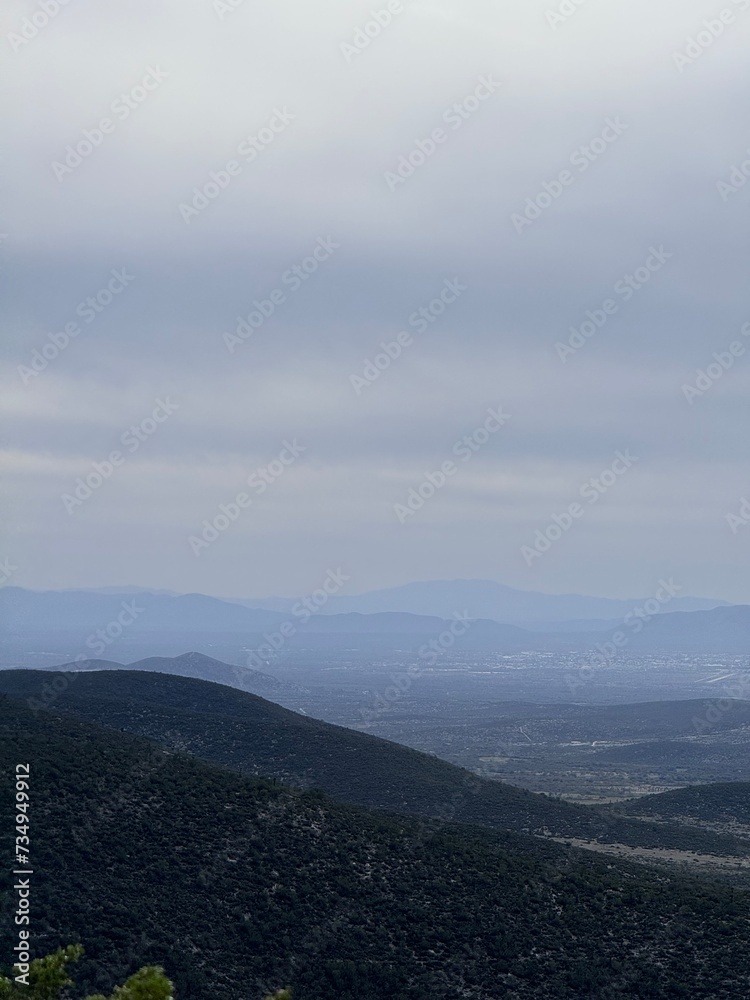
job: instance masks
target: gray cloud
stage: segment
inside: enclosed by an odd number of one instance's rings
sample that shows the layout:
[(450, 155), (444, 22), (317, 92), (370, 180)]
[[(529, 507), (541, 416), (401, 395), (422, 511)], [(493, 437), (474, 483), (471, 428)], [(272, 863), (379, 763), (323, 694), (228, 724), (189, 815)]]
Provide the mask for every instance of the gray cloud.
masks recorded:
[[(744, 356), (691, 406), (680, 389), (732, 342), (746, 320), (744, 189), (723, 201), (716, 187), (750, 145), (738, 97), (747, 81), (746, 42), (750, 13), (731, 3), (738, 20), (682, 73), (673, 60), (708, 15), (698, 1), (616, 7), (591, 0), (554, 31), (546, 16), (553, 2), (412, 2), (349, 63), (340, 49), (370, 17), (371, 4), (270, 5), (248, 0), (221, 20), (209, 1), (98, 5), (72, 0), (28, 45), (7, 54), (19, 98), (7, 115), (11, 147), (3, 166), (10, 201), (4, 218), (5, 344), (9, 550), (21, 568), (14, 582), (36, 587), (140, 582), (227, 595), (305, 591), (332, 565), (346, 561), (355, 591), (420, 577), (491, 576), (519, 586), (631, 596), (669, 572), (695, 593), (750, 601), (743, 573), (743, 536), (732, 536), (722, 518), (747, 491), (742, 435), (749, 376)], [(195, 559), (184, 537), (295, 436), (308, 451), (204, 557)], [(630, 447), (640, 460), (558, 547), (530, 571), (518, 548), (622, 449)], [(498, 404), (514, 417), (409, 524), (399, 525), (392, 507)], [(121, 442), (122, 435), (168, 394), (180, 407), (78, 511), (68, 515), (59, 496)], [(276, 288), (285, 300), (232, 355), (222, 337)], [(574, 179), (520, 236), (510, 220), (567, 168)], [(618, 311), (563, 365), (556, 350), (609, 297)], [(350, 382), (402, 330), (414, 341), (358, 396)], [(188, 225), (179, 209), (234, 158), (242, 169)], [(455, 277), (468, 289), (422, 333), (408, 319)], [(440, 126), (447, 138), (392, 192), (384, 176)], [(612, 290), (661, 246), (674, 255), (628, 302)], [(88, 324), (76, 310), (123, 267), (136, 278)], [(52, 165), (109, 116), (115, 128), (60, 181)], [(614, 118), (629, 126), (584, 171), (570, 159)], [(341, 244), (297, 290), (282, 277), (309, 256), (319, 237)], [(81, 330), (36, 376), (17, 371), (76, 318)], [(238, 150), (279, 111), (295, 116), (248, 164)], [(489, 74), (500, 86), (454, 129), (450, 115)], [(139, 102), (137, 88), (152, 66), (167, 76)], [(137, 105), (121, 119), (113, 105), (125, 93)], [(37, 6), (25, 2), (14, 15), (18, 23)]]

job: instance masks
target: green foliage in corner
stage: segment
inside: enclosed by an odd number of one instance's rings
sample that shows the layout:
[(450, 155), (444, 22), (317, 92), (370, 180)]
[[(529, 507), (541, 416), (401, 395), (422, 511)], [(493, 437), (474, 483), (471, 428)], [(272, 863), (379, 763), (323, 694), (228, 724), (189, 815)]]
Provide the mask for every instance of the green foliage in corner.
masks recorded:
[(54, 952), (44, 957), (30, 962), (28, 973), (28, 985), (0, 975), (0, 1000), (56, 1000), (64, 988), (72, 983), (67, 971), (68, 962), (77, 960), (83, 953), (83, 948), (79, 945), (70, 945), (65, 948), (59, 948)]
[[(68, 945), (42, 958), (33, 960), (30, 964), (27, 984), (0, 975), (0, 1000), (58, 1000), (61, 994), (72, 982), (67, 970), (68, 963), (79, 959), (83, 954), (82, 945)], [(101, 994), (90, 996), (86, 1000), (173, 1000), (173, 985), (159, 966), (146, 966), (133, 975), (121, 986), (117, 986), (109, 999)], [(287, 1000), (286, 996), (278, 993), (279, 1000)]]
[(147, 966), (142, 968), (132, 976), (121, 986), (117, 986), (109, 998), (101, 994), (90, 996), (86, 1000), (171, 1000), (173, 993), (173, 985), (160, 966)]

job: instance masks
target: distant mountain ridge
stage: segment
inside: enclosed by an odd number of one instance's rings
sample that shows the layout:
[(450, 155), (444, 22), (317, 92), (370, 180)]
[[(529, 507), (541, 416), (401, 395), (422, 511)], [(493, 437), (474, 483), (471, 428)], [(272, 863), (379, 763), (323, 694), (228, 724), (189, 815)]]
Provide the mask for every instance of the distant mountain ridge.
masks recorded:
[(174, 657), (154, 656), (127, 664), (114, 661), (94, 659), (64, 663), (55, 667), (55, 671), (76, 672), (87, 672), (110, 670), (155, 672), (211, 681), (269, 697), (298, 690), (293, 686), (266, 673), (251, 668), (234, 666), (197, 652), (190, 652)]
[[(466, 613), (471, 619), (483, 619), (543, 631), (555, 631), (555, 623), (569, 623), (579, 631), (597, 630), (596, 621), (615, 623), (634, 609), (645, 604), (650, 598), (619, 599), (572, 594), (551, 594), (517, 589), (491, 580), (459, 580), (415, 582), (350, 596), (325, 595), (325, 601), (307, 603), (315, 615), (335, 616), (354, 613), (364, 615), (399, 613), (450, 620), (457, 613)], [(255, 620), (259, 626), (292, 615), (298, 614), (303, 598), (217, 598), (196, 594), (177, 594), (170, 591), (125, 586), (55, 591), (22, 591), (45, 599), (53, 606), (55, 595), (109, 597), (178, 598), (187, 608), (187, 598), (245, 608), (268, 615)], [(662, 606), (661, 613), (703, 611), (732, 605), (727, 601), (678, 595)], [(6, 591), (17, 591), (22, 588), (8, 587)], [(209, 610), (206, 606), (192, 610)]]
[(730, 605), (707, 611), (681, 612), (653, 617), (640, 632), (629, 638), (634, 650), (704, 653), (725, 652), (747, 655), (750, 651), (750, 605)]
[[(268, 644), (268, 634), (276, 636), (273, 646), (339, 648), (355, 639), (360, 654), (391, 649), (413, 653), (454, 626), (457, 619), (470, 622), (470, 627), (454, 633), (456, 649), (506, 653), (524, 651), (592, 651), (603, 644), (613, 646), (614, 635), (622, 634), (627, 651), (744, 654), (750, 651), (750, 605), (724, 605), (710, 610), (676, 611), (671, 603), (672, 613), (633, 615), (649, 605), (620, 602), (629, 609), (622, 618), (605, 621), (596, 631), (576, 632), (562, 625), (558, 631), (549, 631), (553, 624), (547, 621), (545, 630), (538, 631), (485, 618), (473, 618), (469, 607), (454, 607), (444, 618), (404, 611), (351, 612), (301, 616), (240, 605), (199, 594), (168, 596), (150, 593), (130, 594), (94, 594), (84, 591), (34, 592), (15, 587), (0, 588), (0, 633), (11, 650), (4, 660), (23, 667), (23, 653), (49, 646), (44, 656), (66, 648), (68, 660), (78, 655), (101, 657), (111, 642), (96, 638), (103, 629), (122, 636), (142, 657), (146, 650), (173, 657), (176, 648), (213, 646), (212, 636), (234, 636), (238, 646), (248, 652)], [(125, 615), (128, 627), (119, 625)]]
[[(555, 595), (516, 589), (490, 580), (442, 580), (411, 583), (396, 587), (377, 590), (354, 596), (332, 596), (321, 609), (322, 614), (333, 615), (351, 612), (374, 614), (395, 611), (448, 618), (458, 610), (467, 612), (471, 618), (486, 619), (533, 628), (534, 624), (592, 619), (617, 619), (645, 603), (648, 598), (625, 600), (570, 594)], [(687, 597), (676, 597), (663, 607), (663, 612), (708, 610), (729, 604), (724, 601)], [(271, 598), (266, 600), (238, 600), (244, 606), (266, 610), (287, 611), (296, 603), (296, 599)]]
[(282, 618), (280, 614), (261, 610), (255, 611), (214, 598), (198, 594), (171, 596), (147, 592), (114, 594), (83, 591), (31, 591), (16, 587), (7, 587), (0, 590), (0, 620), (5, 631), (39, 630), (56, 631), (82, 631), (104, 627), (108, 622), (116, 621), (125, 607), (134, 619), (131, 629), (135, 631), (172, 630), (240, 631), (262, 631), (278, 624)]

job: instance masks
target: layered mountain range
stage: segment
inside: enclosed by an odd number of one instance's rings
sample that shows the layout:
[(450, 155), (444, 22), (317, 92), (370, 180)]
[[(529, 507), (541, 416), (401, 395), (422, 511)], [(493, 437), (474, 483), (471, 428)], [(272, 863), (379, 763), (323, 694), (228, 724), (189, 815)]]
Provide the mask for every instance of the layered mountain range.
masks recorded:
[[(600, 613), (626, 608), (621, 618), (600, 618), (593, 621), (539, 622), (536, 630), (475, 615), (477, 602), (457, 603), (445, 617), (401, 610), (331, 612), (330, 602), (318, 608), (295, 602), (288, 611), (254, 608), (198, 594), (172, 596), (147, 591), (123, 594), (70, 591), (35, 592), (7, 586), (0, 591), (0, 619), (5, 650), (4, 660), (9, 666), (36, 639), (38, 653), (51, 656), (69, 652), (72, 659), (102, 655), (116, 638), (126, 644), (142, 639), (152, 644), (151, 651), (160, 655), (173, 655), (190, 644), (208, 654), (213, 636), (241, 637), (248, 649), (274, 648), (280, 644), (292, 648), (337, 648), (352, 642), (357, 649), (404, 649), (414, 651), (453, 627), (456, 648), (499, 652), (589, 650), (614, 641), (635, 651), (743, 653), (750, 649), (750, 606), (720, 606), (705, 610), (676, 610), (684, 606), (677, 597), (661, 614), (659, 602), (611, 602), (574, 598), (566, 607), (592, 610), (590, 605), (581, 602), (596, 601)], [(456, 629), (455, 623), (471, 622), (469, 628)], [(545, 595), (532, 595), (544, 604)], [(431, 607), (443, 607), (437, 599)]]

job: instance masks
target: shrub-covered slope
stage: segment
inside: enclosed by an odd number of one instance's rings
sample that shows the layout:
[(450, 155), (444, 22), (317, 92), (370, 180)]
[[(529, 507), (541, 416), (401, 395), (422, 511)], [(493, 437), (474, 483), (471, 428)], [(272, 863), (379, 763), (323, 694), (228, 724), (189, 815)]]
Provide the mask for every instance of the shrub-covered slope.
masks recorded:
[[(0, 851), (11, 857), (12, 763), (30, 763), (33, 878), (33, 945), (36, 955), (75, 939), (87, 946), (87, 958), (78, 977), (82, 989), (105, 991), (144, 964), (164, 964), (181, 1000), (231, 1000), (261, 996), (283, 985), (293, 985), (296, 1000), (453, 1000), (464, 995), (480, 1000), (614, 1000), (621, 997), (734, 999), (746, 995), (750, 955), (741, 945), (750, 933), (750, 898), (731, 890), (664, 876), (531, 838), (376, 814), (333, 803), (320, 793), (294, 791), (163, 751), (143, 740), (68, 717), (34, 714), (6, 699), (0, 707), (0, 814)], [(12, 921), (0, 921), (0, 947), (8, 955), (14, 942)], [(7, 913), (9, 890), (6, 882), (2, 900)]]
[[(746, 847), (731, 837), (657, 823), (644, 822), (547, 798), (503, 783), (481, 779), (456, 766), (398, 744), (297, 714), (256, 696), (210, 682), (149, 672), (106, 671), (74, 675), (52, 703), (53, 710), (70, 711), (99, 724), (140, 734), (171, 748), (180, 750), (245, 774), (277, 779), (296, 786), (321, 789), (342, 802), (423, 816), (454, 820), (493, 828), (645, 847), (663, 847), (717, 854), (745, 854)], [(60, 683), (59, 675), (37, 671), (1, 671), (0, 690), (24, 698), (37, 698), (44, 684)]]

